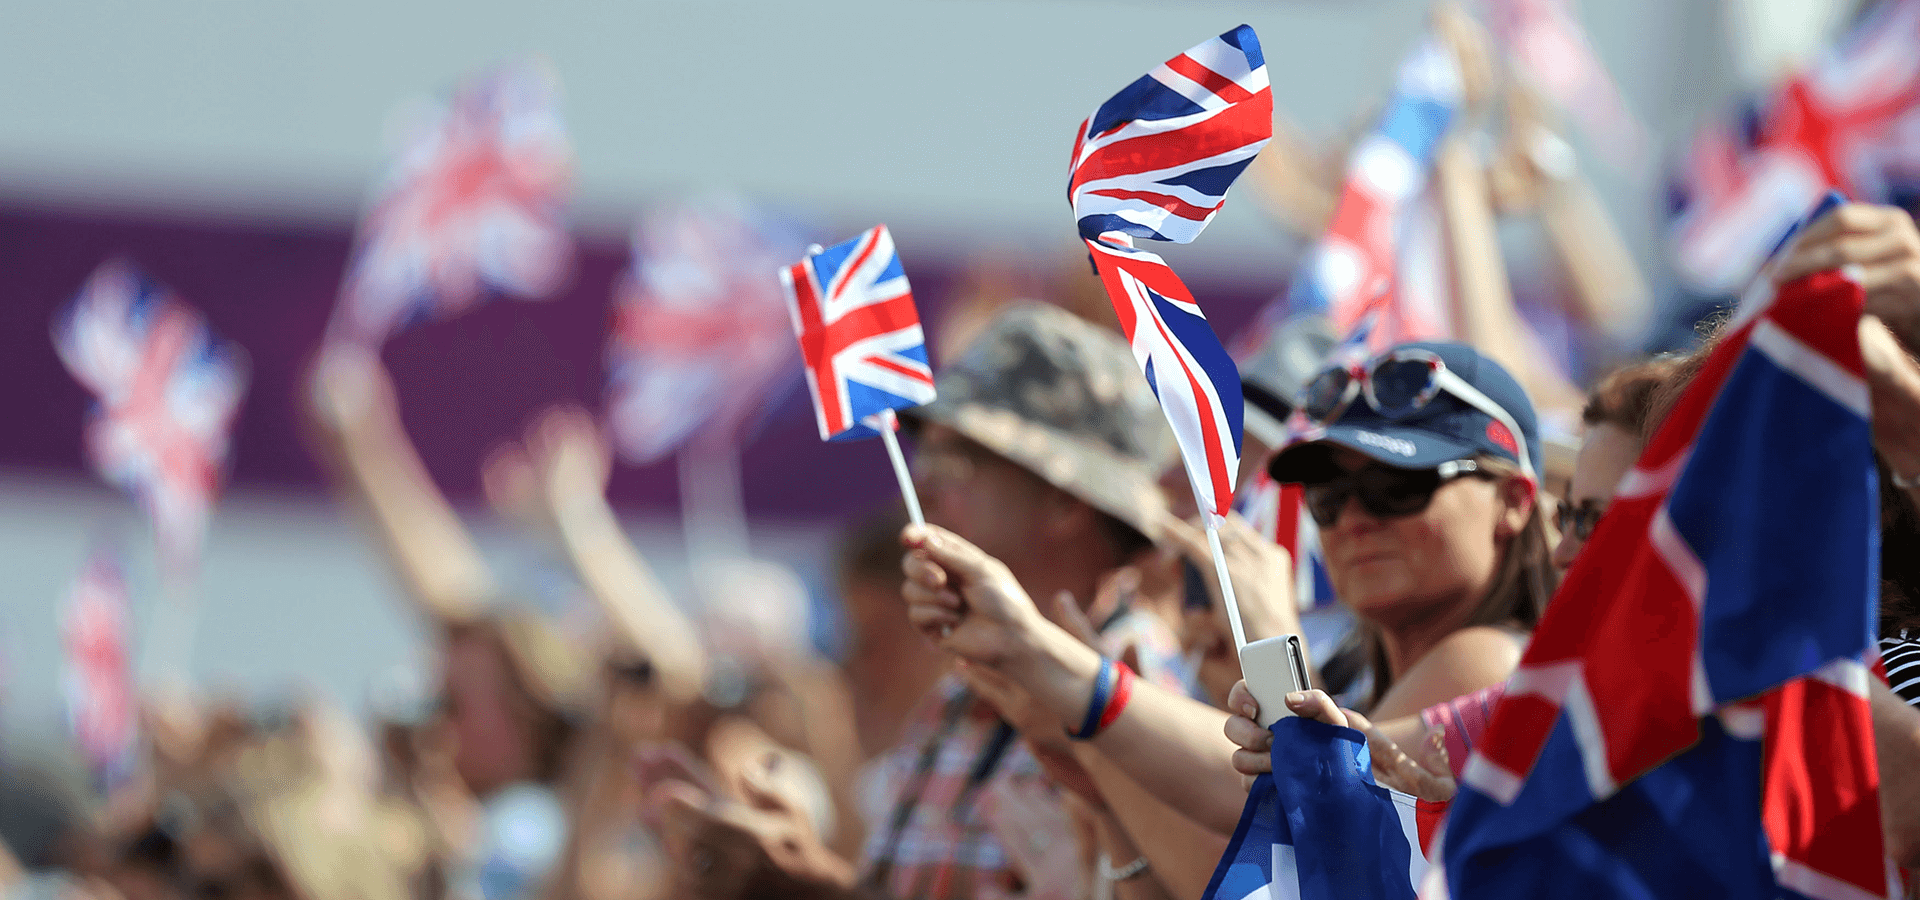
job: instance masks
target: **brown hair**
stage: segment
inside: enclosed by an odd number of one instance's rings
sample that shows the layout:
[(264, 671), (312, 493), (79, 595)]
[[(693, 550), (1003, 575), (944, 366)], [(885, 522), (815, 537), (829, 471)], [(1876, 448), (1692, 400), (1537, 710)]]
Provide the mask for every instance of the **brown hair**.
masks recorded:
[[(1531, 631), (1538, 623), (1558, 583), (1558, 571), (1552, 561), (1552, 546), (1546, 534), (1544, 507), (1537, 495), (1527, 522), (1505, 545), (1489, 586), (1462, 627), (1487, 626), (1511, 626)], [(1361, 655), (1371, 672), (1373, 683), (1367, 702), (1369, 708), (1377, 705), (1394, 683), (1379, 628), (1361, 621), (1356, 626)], [(1517, 473), (1517, 468), (1507, 461), (1481, 454), (1474, 456), (1482, 472), (1488, 472), (1503, 480)]]
[(1590, 392), (1581, 414), (1583, 422), (1590, 427), (1605, 424), (1613, 425), (1635, 434), (1642, 432), (1650, 414), (1656, 394), (1682, 362), (1679, 357), (1662, 356), (1618, 368), (1603, 377)]

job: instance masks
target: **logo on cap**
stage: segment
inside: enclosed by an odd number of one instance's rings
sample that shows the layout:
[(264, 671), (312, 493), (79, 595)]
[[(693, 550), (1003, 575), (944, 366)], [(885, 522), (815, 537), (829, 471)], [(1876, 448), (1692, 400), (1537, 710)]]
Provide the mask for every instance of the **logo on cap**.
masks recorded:
[(1518, 457), (1518, 449), (1516, 439), (1509, 429), (1502, 423), (1498, 421), (1493, 421), (1488, 424), (1486, 431), (1487, 438), (1497, 446)]
[(1407, 440), (1365, 431), (1356, 431), (1356, 439), (1359, 443), (1371, 446), (1407, 457), (1413, 457), (1417, 451), (1413, 443)]

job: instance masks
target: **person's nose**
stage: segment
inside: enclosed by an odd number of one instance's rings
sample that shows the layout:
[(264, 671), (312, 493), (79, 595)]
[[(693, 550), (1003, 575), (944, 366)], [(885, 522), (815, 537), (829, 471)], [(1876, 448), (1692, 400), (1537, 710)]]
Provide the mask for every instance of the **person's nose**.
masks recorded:
[(1552, 555), (1552, 562), (1559, 571), (1564, 572), (1568, 569), (1578, 554), (1585, 542), (1568, 532), (1561, 535)]

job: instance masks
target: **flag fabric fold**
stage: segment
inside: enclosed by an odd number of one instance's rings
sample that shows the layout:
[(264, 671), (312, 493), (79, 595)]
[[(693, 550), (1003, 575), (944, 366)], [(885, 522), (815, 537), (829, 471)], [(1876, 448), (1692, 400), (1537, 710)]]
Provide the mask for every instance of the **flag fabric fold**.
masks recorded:
[(1167, 415), (1201, 506), (1212, 515), (1225, 516), (1230, 508), (1239, 461), (1244, 411), (1237, 369), (1189, 291), (1160, 256), (1135, 248), (1135, 239), (1190, 243), (1218, 213), (1232, 183), (1272, 137), (1272, 94), (1258, 40), (1252, 28), (1244, 25), (1194, 47), (1154, 69), (1102, 104), (1077, 132), (1070, 170), (1069, 199), (1083, 240), (1136, 358)]
[(239, 347), (215, 337), (200, 314), (129, 263), (117, 260), (101, 265), (55, 320), (52, 330), (56, 350), (69, 371), (98, 400), (88, 419), (85, 442), (89, 460), (103, 479), (133, 494), (152, 518), (164, 570), (173, 578), (185, 577), (195, 563), (228, 456), (230, 430), (246, 392), (247, 362)]
[(849, 440), (874, 437), (879, 427), (890, 427), (888, 412), (933, 402), (936, 394), (923, 331), (909, 285), (889, 231), (882, 224), (850, 240), (809, 256), (779, 271), (823, 440)]
[(63, 673), (69, 731), (99, 790), (108, 795), (132, 775), (137, 762), (139, 712), (133, 679), (129, 636), (131, 619), (129, 595), (123, 567), (116, 555), (101, 548), (92, 554), (66, 599), (61, 614)]
[(1423, 826), (1433, 818), (1416, 798), (1374, 784), (1365, 737), (1356, 730), (1289, 716), (1271, 726), (1273, 772), (1256, 778), (1241, 819), (1203, 898), (1209, 900), (1411, 900), (1429, 868), (1422, 843)]
[(558, 79), (544, 66), (529, 61), (487, 71), (466, 82), (413, 133), (362, 220), (329, 335), (375, 345), (405, 326), (465, 313), (489, 291), (524, 299), (542, 299), (558, 288), (572, 269), (573, 247), (562, 213), (573, 170), (573, 153), (558, 107)]
[(1791, 896), (1834, 899), (1887, 896), (1893, 890), (1882, 843), (1865, 663), (1878, 604), (1878, 515), (1867, 395), (1856, 331), (1864, 300), (1860, 287), (1830, 271), (1795, 281), (1742, 313), (1649, 444), (1552, 602), (1466, 770), (1442, 841), (1447, 891), (1458, 897)]

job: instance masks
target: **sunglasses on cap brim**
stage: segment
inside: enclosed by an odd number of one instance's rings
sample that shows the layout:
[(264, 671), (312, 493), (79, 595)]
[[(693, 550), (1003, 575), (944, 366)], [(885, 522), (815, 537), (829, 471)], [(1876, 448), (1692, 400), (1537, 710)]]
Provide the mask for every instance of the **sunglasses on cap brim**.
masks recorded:
[(1402, 420), (1422, 411), (1443, 391), (1499, 422), (1514, 437), (1515, 451), (1522, 473), (1530, 479), (1537, 477), (1522, 433), (1512, 416), (1484, 393), (1449, 370), (1441, 356), (1421, 348), (1400, 348), (1383, 354), (1362, 365), (1330, 367), (1307, 384), (1296, 406), (1310, 422), (1323, 427), (1334, 424), (1351, 406), (1356, 399), (1363, 399), (1374, 412), (1389, 420)]
[(1363, 511), (1375, 519), (1391, 519), (1418, 514), (1426, 509), (1440, 486), (1464, 476), (1494, 477), (1494, 473), (1482, 468), (1475, 460), (1452, 460), (1431, 469), (1401, 469), (1375, 463), (1303, 486), (1304, 502), (1318, 527), (1329, 529), (1335, 525), (1350, 499), (1357, 499)]

